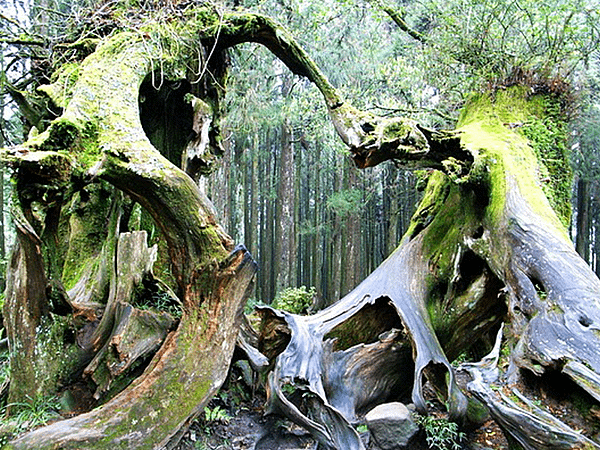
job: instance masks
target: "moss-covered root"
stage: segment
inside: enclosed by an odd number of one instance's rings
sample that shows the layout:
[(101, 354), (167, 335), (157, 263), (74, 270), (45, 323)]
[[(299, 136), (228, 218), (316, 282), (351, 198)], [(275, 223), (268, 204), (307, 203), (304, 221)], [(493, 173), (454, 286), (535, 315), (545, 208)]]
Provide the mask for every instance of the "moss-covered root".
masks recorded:
[(215, 282), (213, 293), (201, 308), (186, 311), (177, 330), (169, 335), (165, 343), (143, 375), (124, 391), (104, 405), (90, 412), (36, 430), (18, 438), (6, 447), (17, 450), (45, 449), (129, 450), (162, 448), (176, 432), (196, 415), (216, 392), (224, 381), (237, 336), (242, 309), (254, 277), (256, 265), (244, 248), (238, 248), (218, 272), (214, 272)]

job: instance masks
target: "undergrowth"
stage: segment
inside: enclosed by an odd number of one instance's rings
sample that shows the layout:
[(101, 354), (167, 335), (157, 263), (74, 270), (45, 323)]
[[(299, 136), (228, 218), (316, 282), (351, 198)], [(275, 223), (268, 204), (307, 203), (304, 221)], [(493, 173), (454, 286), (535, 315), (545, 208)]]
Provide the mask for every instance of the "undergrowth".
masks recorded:
[(430, 449), (439, 450), (458, 450), (462, 448), (462, 443), (467, 435), (463, 432), (459, 431), (457, 424), (445, 418), (439, 418), (432, 416), (426, 416), (415, 414), (414, 417), (416, 423), (423, 428), (426, 434), (426, 440)]

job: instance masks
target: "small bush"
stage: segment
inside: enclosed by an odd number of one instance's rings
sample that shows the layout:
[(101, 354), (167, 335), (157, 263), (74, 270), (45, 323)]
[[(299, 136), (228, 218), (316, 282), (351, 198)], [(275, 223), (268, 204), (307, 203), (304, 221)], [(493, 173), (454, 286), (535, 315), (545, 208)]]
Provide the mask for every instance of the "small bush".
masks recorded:
[(226, 425), (231, 419), (231, 418), (224, 409), (223, 410), (220, 406), (216, 406), (216, 407), (212, 409), (208, 407), (204, 407), (205, 418), (206, 422), (210, 423), (213, 422), (225, 423)]
[[(45, 424), (52, 419), (60, 418), (59, 409), (60, 411), (60, 403), (56, 397), (48, 397), (40, 396), (33, 398), (27, 396), (27, 401), (9, 404), (3, 409), (1, 413), (4, 419), (0, 420), (0, 425), (7, 425), (13, 429), (13, 434), (18, 434), (38, 427)], [(7, 409), (10, 409), (10, 416), (7, 416)]]
[(418, 414), (414, 416), (416, 423), (425, 430), (427, 443), (430, 448), (436, 450), (457, 450), (461, 449), (461, 443), (465, 438), (465, 433), (458, 431), (458, 425), (444, 418), (438, 418), (430, 416), (423, 416)]
[(304, 286), (297, 288), (287, 288), (278, 294), (272, 304), (273, 307), (279, 309), (287, 311), (292, 313), (299, 314), (307, 311), (312, 304), (314, 296), (316, 295), (316, 289), (312, 287), (308, 289)]

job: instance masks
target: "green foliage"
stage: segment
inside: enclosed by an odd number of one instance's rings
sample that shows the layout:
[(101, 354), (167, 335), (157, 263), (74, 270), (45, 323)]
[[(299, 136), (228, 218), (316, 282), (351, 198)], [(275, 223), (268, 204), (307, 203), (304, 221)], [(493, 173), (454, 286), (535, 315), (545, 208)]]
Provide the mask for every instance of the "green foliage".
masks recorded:
[(231, 418), (225, 410), (219, 406), (215, 406), (214, 408), (205, 407), (204, 410), (205, 420), (209, 423), (213, 422), (228, 423)]
[(414, 417), (417, 424), (425, 430), (427, 443), (431, 449), (438, 450), (459, 450), (461, 447), (461, 442), (465, 439), (466, 434), (458, 430), (458, 425), (444, 418), (438, 418), (431, 416), (426, 416), (415, 414)]
[(34, 398), (27, 396), (27, 401), (12, 403), (3, 408), (2, 412), (3, 418), (0, 422), (0, 426), (10, 429), (14, 435), (33, 429), (42, 425), (53, 419), (60, 418), (59, 409), (60, 411), (60, 403), (56, 397), (38, 396)]
[(142, 281), (136, 288), (132, 301), (133, 306), (143, 310), (149, 310), (157, 312), (165, 312), (176, 318), (180, 318), (182, 314), (182, 309), (181, 305), (176, 297), (172, 292), (168, 291), (166, 287), (149, 277), (145, 277)]
[(2, 386), (9, 381), (10, 377), (10, 356), (7, 350), (3, 352), (0, 352), (0, 386)]
[(457, 62), (467, 66), (472, 73), (486, 80), (505, 80), (517, 68), (534, 71), (544, 76), (555, 76), (559, 74), (569, 74), (592, 54), (598, 43), (598, 34), (595, 30), (599, 12), (597, 1), (583, 2), (576, 0), (553, 0), (541, 3), (534, 0), (498, 0), (494, 1), (480, 0), (457, 0), (447, 1), (431, 0), (418, 7), (413, 7), (414, 13), (429, 17), (428, 39), (435, 44), (429, 54), (436, 65), (444, 62), (443, 57), (449, 55)]
[(182, 311), (181, 306), (174, 301), (172, 296), (165, 291), (158, 291), (151, 293), (148, 303), (144, 303), (139, 305), (141, 309), (146, 309), (158, 311), (163, 311), (168, 313), (172, 316), (176, 318), (181, 317)]
[(244, 308), (244, 312), (247, 316), (248, 315), (252, 314), (254, 311), (256, 306), (263, 306), (267, 304), (262, 301), (262, 300), (255, 298), (250, 298), (247, 302)]
[(204, 418), (199, 420), (200, 429), (202, 434), (194, 444), (194, 448), (201, 450), (215, 448), (209, 444), (213, 438), (211, 435), (211, 428), (219, 424), (227, 425), (231, 419), (231, 418), (225, 409), (218, 405), (213, 408), (207, 407), (204, 408)]
[(287, 288), (285, 289), (277, 295), (272, 304), (273, 307), (293, 313), (298, 314), (305, 312), (312, 305), (313, 299), (316, 294), (316, 290), (313, 286), (308, 289), (304, 286), (297, 288)]
[(357, 432), (360, 433), (364, 433), (368, 431), (367, 425), (365, 424), (361, 424), (356, 427)]
[(292, 381), (288, 380), (281, 385), (281, 390), (284, 395), (289, 398), (290, 397), (300, 388)]
[(327, 208), (334, 212), (342, 218), (345, 218), (352, 214), (359, 212), (364, 204), (363, 192), (358, 189), (346, 189), (334, 193), (327, 199)]
[(243, 388), (243, 386), (241, 382), (230, 383), (228, 390), (221, 390), (218, 395), (219, 399), (226, 405), (230, 408), (236, 410), (243, 402), (251, 400), (251, 394)]

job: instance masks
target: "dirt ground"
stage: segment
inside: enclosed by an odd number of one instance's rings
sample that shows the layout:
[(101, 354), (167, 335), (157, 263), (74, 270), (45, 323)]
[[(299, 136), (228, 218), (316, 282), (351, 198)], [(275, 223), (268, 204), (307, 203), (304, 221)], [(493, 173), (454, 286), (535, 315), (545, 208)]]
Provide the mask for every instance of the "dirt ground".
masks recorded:
[[(317, 444), (306, 431), (281, 418), (270, 416), (265, 416), (263, 408), (265, 403), (264, 392), (259, 388), (252, 390), (249, 386), (250, 380), (239, 371), (234, 369), (230, 374), (224, 388), (209, 404), (205, 411), (192, 425), (172, 450), (284, 450), (317, 449)], [(600, 410), (592, 399), (572, 382), (559, 374), (550, 375), (540, 378), (524, 374), (520, 383), (510, 387), (526, 395), (533, 403), (540, 406), (571, 427), (596, 441), (600, 441)], [(466, 431), (466, 437), (459, 448), (466, 450), (501, 450), (510, 448), (508, 442), (499, 426), (490, 417), (484, 424), (476, 429)], [(436, 398), (432, 390), (426, 385), (423, 390), (432, 414), (441, 417), (445, 415), (444, 407)], [(426, 450), (425, 433), (421, 432), (414, 444), (410, 445), (411, 450)], [(365, 430), (361, 435), (367, 449), (377, 449)], [(469, 380), (468, 376), (459, 376), (458, 381), (464, 389)]]
[[(265, 401), (263, 393), (258, 389), (252, 394), (241, 377), (233, 372), (220, 394), (213, 399), (205, 410), (184, 435), (174, 450), (293, 450), (309, 449), (317, 450), (317, 444), (306, 431), (281, 418), (270, 416), (265, 416), (263, 408)], [(468, 433), (460, 448), (467, 450), (479, 450), (488, 449), (499, 450), (508, 448), (507, 442), (498, 426), (491, 419), (477, 430)], [(427, 450), (425, 433), (421, 433), (410, 446), (411, 450)], [(438, 415), (443, 416), (443, 406), (432, 397), (432, 391), (425, 390), (431, 398), (430, 404)], [(377, 449), (368, 432), (360, 434), (367, 449)]]

